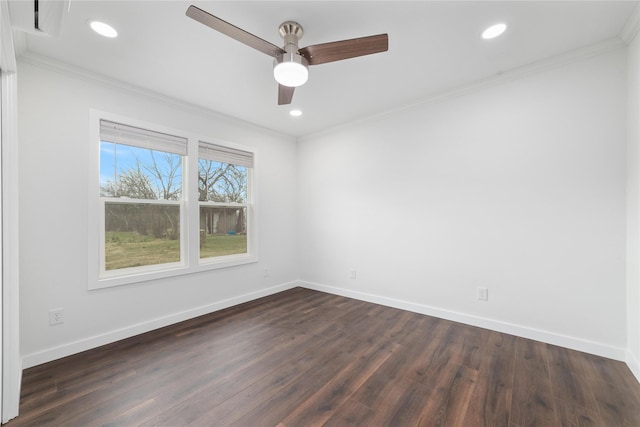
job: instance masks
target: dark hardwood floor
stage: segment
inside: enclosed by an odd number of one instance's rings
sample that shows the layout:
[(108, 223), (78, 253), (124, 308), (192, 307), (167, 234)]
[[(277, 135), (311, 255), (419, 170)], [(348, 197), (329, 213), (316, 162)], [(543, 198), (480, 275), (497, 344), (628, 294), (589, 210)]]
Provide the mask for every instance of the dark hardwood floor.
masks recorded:
[(319, 426), (607, 426), (640, 426), (640, 386), (624, 363), (422, 315), (304, 289), (298, 288), (26, 370), (22, 381), (21, 416), (8, 423), (8, 427), (29, 426)]

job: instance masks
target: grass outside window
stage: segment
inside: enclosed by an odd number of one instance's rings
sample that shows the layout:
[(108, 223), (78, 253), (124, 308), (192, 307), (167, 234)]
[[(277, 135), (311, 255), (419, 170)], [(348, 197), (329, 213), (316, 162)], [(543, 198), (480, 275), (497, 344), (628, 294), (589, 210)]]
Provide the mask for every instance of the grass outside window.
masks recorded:
[[(110, 270), (168, 263), (180, 262), (180, 251), (179, 240), (167, 238), (156, 238), (150, 235), (142, 235), (136, 232), (105, 232), (105, 270)], [(200, 249), (201, 257), (205, 258), (247, 253), (247, 235), (207, 235), (204, 243)]]

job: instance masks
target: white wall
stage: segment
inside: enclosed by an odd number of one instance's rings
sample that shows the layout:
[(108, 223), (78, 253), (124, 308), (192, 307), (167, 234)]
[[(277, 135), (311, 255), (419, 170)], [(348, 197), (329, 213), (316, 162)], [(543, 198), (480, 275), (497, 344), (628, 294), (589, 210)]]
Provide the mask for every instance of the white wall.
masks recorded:
[[(32, 60), (19, 63), (20, 202), (21, 348), (26, 367), (116, 339), (292, 286), (297, 276), (294, 262), (296, 210), (295, 197), (296, 157), (295, 140), (198, 110), (182, 107), (142, 94), (50, 69)], [(169, 127), (188, 130), (257, 148), (259, 153), (259, 263), (168, 279), (95, 291), (87, 291), (87, 193), (89, 144), (88, 113), (91, 108), (118, 114)], [(65, 324), (53, 327), (48, 326), (48, 309), (65, 308)], [(269, 278), (262, 277), (264, 267), (270, 270)]]
[[(627, 117), (628, 169), (627, 192), (627, 225), (627, 324), (628, 332), (627, 336), (628, 346), (627, 362), (636, 376), (640, 381), (640, 107), (640, 36), (636, 35), (628, 49), (627, 66), (628, 106)], [(637, 7), (635, 13), (639, 13)]]
[[(605, 53), (483, 87), (469, 93), (418, 106), (298, 141), (300, 278), (307, 286), (442, 316), (621, 359), (626, 347), (625, 223), (626, 49), (618, 49)], [(489, 302), (476, 300), (477, 286), (489, 287)], [(350, 268), (356, 268), (356, 279), (349, 279)]]

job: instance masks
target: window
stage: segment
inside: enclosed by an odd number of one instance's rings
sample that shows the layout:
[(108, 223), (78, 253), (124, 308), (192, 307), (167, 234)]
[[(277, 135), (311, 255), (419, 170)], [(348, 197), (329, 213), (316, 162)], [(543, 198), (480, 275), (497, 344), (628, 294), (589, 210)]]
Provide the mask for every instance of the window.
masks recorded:
[(250, 173), (253, 167), (253, 154), (248, 152), (205, 142), (199, 142), (198, 179), (200, 234), (199, 248), (200, 258), (204, 260), (222, 256), (247, 253), (247, 218), (249, 206), (247, 202), (249, 190), (248, 185)]
[(182, 187), (183, 158), (187, 155), (187, 138), (177, 137), (108, 121), (100, 120), (100, 200), (104, 221), (101, 263), (101, 272), (156, 265), (182, 262), (180, 231), (183, 206)]
[(103, 113), (92, 111), (91, 121), (99, 152), (92, 180), (97, 185), (90, 185), (93, 197), (89, 220), (90, 289), (101, 288), (257, 261), (253, 180), (255, 165), (255, 152), (246, 147), (224, 142), (206, 142), (190, 134)]

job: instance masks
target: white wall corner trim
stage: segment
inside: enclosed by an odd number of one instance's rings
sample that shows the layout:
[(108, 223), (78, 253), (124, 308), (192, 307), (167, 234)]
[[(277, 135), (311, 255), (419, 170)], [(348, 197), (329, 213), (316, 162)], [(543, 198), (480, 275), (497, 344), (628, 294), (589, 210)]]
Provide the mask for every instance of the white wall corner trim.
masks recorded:
[(18, 206), (18, 148), (17, 125), (17, 74), (0, 72), (1, 76), (2, 92), (2, 224), (2, 329), (2, 422), (6, 422), (18, 415), (22, 372), (22, 364), (19, 348), (20, 339), (19, 332), (19, 262), (18, 249), (19, 245), (18, 228), (19, 217)]
[(625, 349), (611, 346), (591, 341), (509, 323), (425, 305), (378, 295), (315, 283), (300, 281), (299, 286), (310, 289), (373, 303), (452, 321), (538, 341), (621, 361), (625, 361), (625, 357), (629, 357)]
[(0, 273), (2, 277), (0, 281), (2, 297), (0, 299), (2, 306), (1, 337), (2, 341), (1, 374), (0, 411), (2, 424), (18, 416), (22, 371), (22, 363), (19, 347), (19, 300), (18, 213), (18, 157), (17, 84), (15, 51), (7, 0), (1, 0), (0, 5), (0, 46), (1, 114), (1, 165), (0, 194), (2, 201), (1, 223), (2, 231)]
[(31, 354), (24, 355), (23, 364), (25, 369), (41, 364), (124, 339), (200, 316), (208, 314), (257, 299), (281, 292), (298, 286), (298, 282), (290, 282), (230, 298), (220, 301), (144, 322), (127, 327), (73, 342), (64, 344)]

